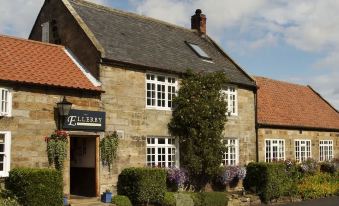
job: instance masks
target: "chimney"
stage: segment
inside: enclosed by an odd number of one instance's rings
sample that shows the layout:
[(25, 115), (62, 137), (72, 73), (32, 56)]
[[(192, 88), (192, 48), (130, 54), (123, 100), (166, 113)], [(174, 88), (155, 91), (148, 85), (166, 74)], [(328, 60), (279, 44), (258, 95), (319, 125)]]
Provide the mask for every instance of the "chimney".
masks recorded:
[(195, 30), (199, 31), (200, 34), (206, 34), (206, 17), (202, 12), (200, 9), (197, 9), (195, 13), (196, 14), (191, 17), (191, 29), (195, 29)]

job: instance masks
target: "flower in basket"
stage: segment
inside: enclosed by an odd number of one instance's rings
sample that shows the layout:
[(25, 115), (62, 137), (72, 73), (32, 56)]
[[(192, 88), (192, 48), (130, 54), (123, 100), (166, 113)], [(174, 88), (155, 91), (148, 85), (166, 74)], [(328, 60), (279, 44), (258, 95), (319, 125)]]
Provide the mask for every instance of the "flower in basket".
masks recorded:
[(47, 150), (48, 160), (50, 165), (54, 164), (54, 165), (56, 169), (61, 171), (63, 168), (63, 163), (67, 156), (67, 147), (69, 134), (65, 131), (57, 130), (49, 137), (45, 138), (45, 140), (47, 143)]

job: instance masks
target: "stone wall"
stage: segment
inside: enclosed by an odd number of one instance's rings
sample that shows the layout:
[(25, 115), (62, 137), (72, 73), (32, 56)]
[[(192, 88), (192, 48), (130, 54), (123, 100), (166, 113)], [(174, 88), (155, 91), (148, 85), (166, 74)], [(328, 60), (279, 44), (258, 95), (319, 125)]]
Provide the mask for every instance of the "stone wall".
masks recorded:
[[(16, 85), (12, 94), (12, 117), (0, 117), (0, 131), (11, 131), (11, 168), (22, 167), (44, 168), (49, 166), (47, 157), (45, 137), (53, 133), (53, 131), (57, 129), (57, 122), (55, 113), (56, 103), (62, 100), (63, 96), (66, 95), (68, 101), (73, 103), (72, 108), (97, 111), (101, 110), (100, 95), (92, 95), (76, 91), (66, 93), (64, 92), (57, 92), (54, 90), (22, 87)], [(69, 161), (67, 159), (64, 177), (65, 188), (64, 191), (67, 194), (69, 190), (69, 169), (67, 166)], [(10, 87), (10, 85), (5, 86)]]
[[(120, 141), (120, 145), (118, 151), (118, 158), (113, 166), (113, 170), (110, 174), (106, 168), (101, 168), (100, 179), (101, 184), (100, 191), (102, 192), (106, 189), (113, 187), (113, 192), (116, 188), (117, 178), (122, 169), (129, 167), (141, 167), (146, 165), (146, 143), (145, 141), (147, 136), (169, 136), (167, 125), (171, 118), (171, 111), (167, 111), (151, 109), (146, 109), (145, 71), (136, 71), (124, 68), (120, 68), (107, 66), (101, 66), (100, 73), (100, 79), (103, 85), (105, 92), (102, 96), (103, 107), (107, 114), (106, 125), (106, 131), (111, 132), (116, 130), (123, 132), (124, 136)], [(255, 150), (255, 127), (254, 104), (254, 92), (245, 89), (238, 88), (238, 117), (230, 117), (225, 127), (225, 137), (239, 138), (240, 142), (240, 163), (243, 164), (255, 160), (256, 155)]]
[(55, 43), (63, 45), (72, 51), (82, 64), (91, 72), (94, 77), (98, 78), (98, 65), (100, 54), (90, 39), (86, 36), (85, 31), (79, 26), (84, 24), (82, 23), (78, 24), (75, 19), (64, 4), (62, 0), (46, 0), (38, 16), (30, 34), (29, 39), (38, 41), (42, 41), (42, 29), (41, 25), (46, 22), (50, 22), (50, 43)]
[(258, 133), (259, 160), (260, 161), (265, 161), (265, 139), (285, 139), (285, 158), (295, 160), (295, 156), (294, 139), (300, 139), (311, 140), (311, 157), (319, 161), (319, 140), (333, 140), (333, 144), (334, 156), (335, 158), (339, 158), (339, 132), (329, 132), (313, 131), (297, 130), (277, 129), (263, 128), (259, 128)]

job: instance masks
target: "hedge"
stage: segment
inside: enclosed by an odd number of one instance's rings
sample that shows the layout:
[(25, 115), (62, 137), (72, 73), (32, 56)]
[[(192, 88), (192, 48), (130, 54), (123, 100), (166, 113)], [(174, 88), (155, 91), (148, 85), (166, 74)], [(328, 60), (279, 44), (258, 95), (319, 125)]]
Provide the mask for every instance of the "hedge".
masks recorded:
[(164, 169), (154, 168), (125, 168), (121, 173), (118, 178), (118, 182), (117, 187), (119, 195), (124, 195), (130, 198), (133, 203), (160, 203), (163, 201), (166, 190), (166, 172)]
[(59, 206), (63, 205), (63, 184), (62, 177), (61, 173), (53, 169), (42, 169), (20, 168), (14, 168), (9, 173), (9, 177), (6, 179), (5, 184), (6, 189), (11, 191), (18, 199), (19, 203), (24, 206)]
[(257, 193), (264, 202), (267, 202), (271, 200), (287, 194), (291, 192), (291, 189), (295, 187), (293, 179), (286, 171), (286, 167), (284, 163), (265, 163), (259, 162), (261, 163), (250, 163), (247, 167), (247, 174), (244, 180), (244, 186), (246, 190), (250, 190)]
[(132, 204), (128, 197), (127, 196), (119, 195), (115, 195), (112, 199), (112, 203), (116, 205), (117, 206), (132, 206)]
[(166, 192), (164, 196), (164, 199), (161, 205), (164, 206), (176, 206), (176, 202), (175, 193), (173, 192)]
[(193, 193), (191, 194), (194, 204), (194, 206), (223, 206), (227, 205), (228, 199), (225, 192), (201, 192), (199, 193)]

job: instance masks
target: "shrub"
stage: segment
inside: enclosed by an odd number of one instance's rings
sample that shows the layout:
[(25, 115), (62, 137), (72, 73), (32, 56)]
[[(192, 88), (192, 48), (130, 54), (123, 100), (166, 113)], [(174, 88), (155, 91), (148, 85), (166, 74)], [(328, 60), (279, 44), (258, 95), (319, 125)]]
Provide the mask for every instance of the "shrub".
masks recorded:
[(304, 174), (314, 174), (318, 172), (319, 171), (319, 167), (318, 162), (311, 158), (308, 158), (308, 159), (300, 164), (301, 169)]
[(339, 190), (339, 176), (326, 173), (318, 173), (314, 175), (308, 175), (303, 178), (298, 186), (298, 191), (302, 198), (305, 199), (312, 199), (324, 197), (338, 194)]
[(128, 168), (123, 170), (119, 176), (118, 181), (117, 190), (119, 195), (124, 195), (128, 196), (133, 203), (160, 203), (163, 201), (166, 190), (166, 172), (164, 169), (154, 168)]
[(329, 173), (331, 174), (335, 174), (336, 172), (336, 165), (332, 162), (324, 162), (320, 163), (320, 171), (323, 172)]
[(7, 196), (2, 190), (0, 197), (0, 205), (3, 206), (20, 206), (16, 198), (15, 197)]
[(119, 195), (115, 195), (112, 199), (112, 203), (116, 205), (117, 206), (132, 206), (132, 204), (128, 197), (127, 196)]
[(228, 199), (226, 196), (226, 193), (222, 192), (202, 192), (198, 193), (191, 193), (191, 196), (193, 200), (194, 204), (194, 206), (223, 206), (227, 205)]
[(231, 183), (231, 182), (243, 179), (246, 177), (246, 169), (245, 167), (233, 166), (228, 166), (224, 168), (220, 176), (221, 183), (222, 183), (225, 185)]
[(288, 193), (292, 187), (293, 183), (292, 178), (289, 178), (286, 171), (286, 167), (284, 163), (250, 163), (247, 167), (247, 174), (244, 180), (244, 186), (246, 190), (251, 190), (258, 193), (258, 194), (263, 201), (266, 202), (279, 197)]
[(20, 168), (15, 168), (10, 171), (9, 176), (5, 181), (5, 185), (6, 189), (10, 190), (18, 199), (19, 203), (25, 206), (27, 205), (32, 206), (58, 206), (63, 205), (63, 183), (61, 173), (53, 169), (42, 169)]
[(162, 203), (162, 206), (176, 206), (176, 199), (173, 192), (166, 192), (164, 196), (164, 199)]
[(188, 180), (188, 175), (186, 170), (177, 168), (171, 168), (167, 169), (167, 180), (166, 180), (168, 188), (173, 191), (178, 191), (179, 187), (183, 189), (185, 184), (187, 184)]

